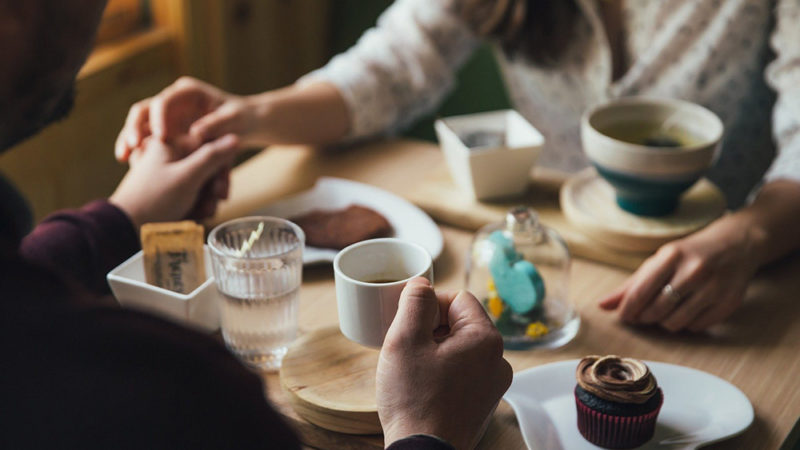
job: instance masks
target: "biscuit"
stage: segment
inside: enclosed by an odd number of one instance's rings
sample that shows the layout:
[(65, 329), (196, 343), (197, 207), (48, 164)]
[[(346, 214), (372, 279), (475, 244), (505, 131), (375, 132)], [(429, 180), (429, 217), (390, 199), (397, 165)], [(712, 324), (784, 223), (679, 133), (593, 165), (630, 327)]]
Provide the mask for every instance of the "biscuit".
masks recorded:
[(352, 205), (346, 208), (338, 210), (314, 210), (302, 215), (288, 219), (297, 224), (304, 232), (306, 236), (306, 245), (323, 248), (340, 249), (352, 244), (363, 240), (389, 236), (392, 232), (392, 228), (388, 221), (380, 214), (371, 209), (356, 205)]

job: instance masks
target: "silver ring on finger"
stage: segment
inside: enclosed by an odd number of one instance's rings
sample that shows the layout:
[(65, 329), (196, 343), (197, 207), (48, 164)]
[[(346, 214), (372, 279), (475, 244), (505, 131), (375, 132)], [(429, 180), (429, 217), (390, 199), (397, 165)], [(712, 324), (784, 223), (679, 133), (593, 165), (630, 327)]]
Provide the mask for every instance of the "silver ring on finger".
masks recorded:
[(662, 293), (669, 303), (673, 307), (679, 304), (685, 297), (676, 289), (669, 283), (664, 286)]

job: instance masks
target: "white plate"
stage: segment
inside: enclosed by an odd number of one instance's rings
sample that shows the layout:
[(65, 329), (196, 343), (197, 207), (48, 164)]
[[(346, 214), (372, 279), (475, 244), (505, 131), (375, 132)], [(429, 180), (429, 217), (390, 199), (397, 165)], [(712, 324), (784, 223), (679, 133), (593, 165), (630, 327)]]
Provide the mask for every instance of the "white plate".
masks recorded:
[[(702, 371), (686, 367), (664, 363), (646, 361), (664, 392), (664, 402), (658, 418), (654, 437), (642, 449), (692, 449), (742, 433), (752, 423), (754, 416), (753, 408), (746, 396), (736, 387), (724, 380)], [(515, 374), (512, 384), (504, 398), (515, 411), (524, 440), (530, 449), (599, 449), (584, 439), (577, 429), (577, 415), (574, 396), (576, 359), (543, 365)]]
[[(420, 209), (402, 198), (376, 187), (348, 180), (328, 177), (321, 177), (312, 189), (280, 201), (259, 210), (253, 214), (274, 216), (284, 218), (294, 217), (318, 209), (328, 210), (344, 208), (352, 204), (358, 204), (372, 209), (384, 216), (393, 228), (393, 237), (409, 240), (422, 246), (429, 252), (434, 260), (441, 254), (443, 247), (443, 237), (438, 227), (430, 217)], [(306, 246), (303, 256), (304, 265), (322, 262), (332, 262), (338, 250)]]

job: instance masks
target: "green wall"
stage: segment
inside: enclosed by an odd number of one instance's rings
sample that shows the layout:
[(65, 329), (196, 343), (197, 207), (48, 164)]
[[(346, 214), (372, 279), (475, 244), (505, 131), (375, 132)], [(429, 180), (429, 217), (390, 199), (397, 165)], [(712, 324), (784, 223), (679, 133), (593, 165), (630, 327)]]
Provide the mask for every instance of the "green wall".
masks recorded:
[[(433, 128), (433, 120), (438, 117), (508, 108), (510, 104), (495, 60), (490, 49), (484, 44), (459, 72), (456, 89), (445, 101), (438, 111), (422, 119), (403, 134), (410, 136), (435, 141), (435, 134)], [(393, 2), (385, 0), (336, 0), (334, 9), (331, 41), (333, 54), (346, 50), (355, 43), (363, 31), (374, 25), (378, 15)]]

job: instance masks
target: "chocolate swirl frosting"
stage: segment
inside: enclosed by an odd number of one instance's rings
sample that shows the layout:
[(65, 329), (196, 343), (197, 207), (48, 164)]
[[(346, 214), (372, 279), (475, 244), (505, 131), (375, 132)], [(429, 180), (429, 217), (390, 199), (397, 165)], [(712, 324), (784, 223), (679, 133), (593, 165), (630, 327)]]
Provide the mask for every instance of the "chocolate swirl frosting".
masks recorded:
[(581, 388), (603, 399), (616, 402), (642, 404), (646, 402), (655, 394), (657, 387), (656, 379), (643, 362), (630, 358), (622, 358), (614, 355), (600, 356), (593, 355), (585, 357), (579, 362), (576, 372), (577, 381)]

